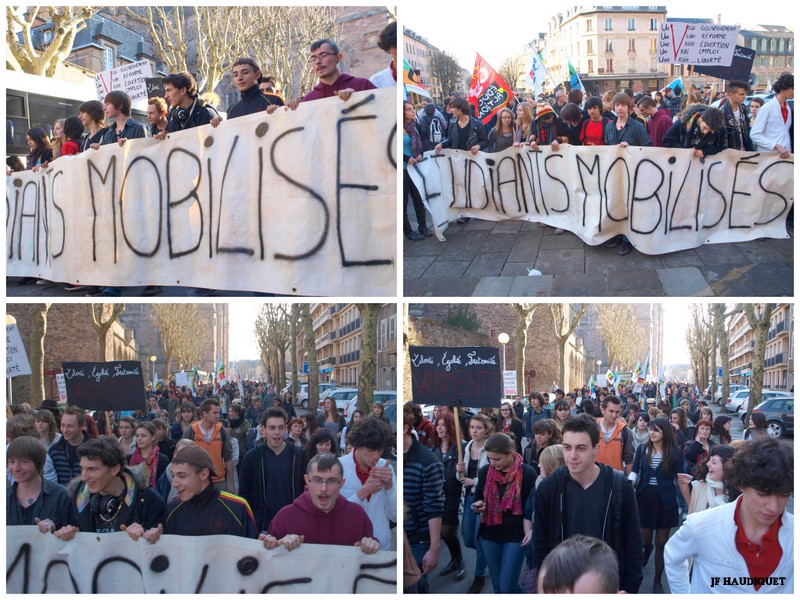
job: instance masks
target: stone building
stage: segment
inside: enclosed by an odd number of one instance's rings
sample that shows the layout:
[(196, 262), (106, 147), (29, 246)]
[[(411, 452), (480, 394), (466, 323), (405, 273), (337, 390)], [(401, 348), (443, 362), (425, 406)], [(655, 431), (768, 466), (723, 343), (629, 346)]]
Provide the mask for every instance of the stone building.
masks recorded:
[(438, 49), (426, 39), (410, 29), (403, 27), (403, 57), (415, 71), (419, 77), (421, 83), (428, 91), (434, 100), (441, 100), (445, 94), (449, 94), (450, 90), (443, 90), (440, 82), (431, 73), (429, 63), (434, 51)]
[(767, 91), (771, 91), (769, 84), (774, 82), (783, 72), (793, 73), (794, 59), (794, 37), (793, 30), (783, 25), (758, 25), (750, 29), (743, 29), (739, 31), (737, 43), (741, 45), (756, 51), (756, 55), (751, 73), (757, 77), (756, 89)]
[(569, 80), (567, 61), (571, 60), (589, 94), (601, 95), (608, 89), (620, 90), (629, 86), (633, 91), (646, 93), (662, 88), (666, 82), (667, 75), (666, 66), (657, 62), (656, 43), (660, 26), (666, 19), (666, 6), (574, 6), (550, 18), (545, 38), (546, 54), (543, 58), (551, 75), (558, 83)]
[(778, 390), (789, 390), (794, 388), (793, 357), (793, 333), (794, 305), (790, 303), (782, 303), (776, 305), (773, 311), (767, 339), (764, 368), (764, 388)]
[[(54, 304), (50, 308), (47, 315), (47, 329), (44, 342), (44, 372), (45, 398), (58, 400), (59, 396), (56, 375), (62, 372), (62, 362), (90, 362), (103, 360), (100, 350), (98, 333), (93, 328), (89, 304)], [(135, 331), (118, 320), (112, 324), (106, 339), (106, 360), (140, 360)], [(27, 354), (30, 358), (33, 323), (29, 313), (31, 304), (7, 304), (6, 313), (15, 318)], [(18, 376), (12, 379), (12, 398), (15, 404), (29, 401), (31, 389), (31, 376)]]

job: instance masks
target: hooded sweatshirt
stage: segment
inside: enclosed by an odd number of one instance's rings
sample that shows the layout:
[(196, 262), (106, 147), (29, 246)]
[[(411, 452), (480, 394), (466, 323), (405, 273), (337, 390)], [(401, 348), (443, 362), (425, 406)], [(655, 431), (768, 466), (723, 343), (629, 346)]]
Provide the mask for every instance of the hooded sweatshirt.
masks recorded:
[(279, 539), (289, 534), (304, 535), (304, 543), (353, 546), (364, 537), (374, 537), (371, 521), (362, 507), (339, 496), (332, 510), (326, 513), (316, 508), (312, 503), (310, 492), (305, 492), (290, 505), (283, 507), (271, 522), (269, 529), (269, 534)]
[(346, 73), (341, 73), (335, 82), (330, 85), (320, 82), (307, 94), (303, 97), (302, 102), (335, 96), (340, 90), (347, 89), (352, 89), (355, 91), (362, 91), (372, 89), (376, 89), (376, 86), (368, 79), (356, 77)]

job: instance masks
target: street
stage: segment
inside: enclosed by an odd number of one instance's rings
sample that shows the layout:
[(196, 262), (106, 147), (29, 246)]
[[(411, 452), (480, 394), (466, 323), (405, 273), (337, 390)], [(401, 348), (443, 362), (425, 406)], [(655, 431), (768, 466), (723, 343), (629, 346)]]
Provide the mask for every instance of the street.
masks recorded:
[[(404, 295), (421, 297), (436, 296), (671, 296), (694, 297), (732, 296), (751, 297), (764, 295), (789, 296), (793, 295), (793, 237), (782, 239), (761, 239), (748, 242), (704, 245), (693, 249), (657, 255), (645, 255), (635, 250), (627, 256), (619, 256), (616, 249), (588, 245), (568, 231), (556, 236), (555, 229), (541, 224), (514, 220), (496, 222), (473, 219), (464, 225), (450, 224), (445, 233), (445, 243), (429, 236), (419, 241), (404, 240)], [(538, 269), (542, 276), (528, 276), (529, 269)], [(414, 230), (416, 225), (410, 215)]]
[[(431, 593), (440, 593), (457, 594), (466, 593), (472, 583), (475, 564), (475, 551), (464, 547), (462, 540), (462, 548), (467, 568), (467, 576), (460, 582), (455, 580), (455, 574), (442, 577), (438, 574), (449, 562), (451, 558), (446, 545), (442, 542), (441, 547), (438, 567), (428, 578)], [(639, 593), (653, 593), (654, 562), (655, 558), (652, 554), (650, 559), (643, 569), (643, 578)], [(741, 439), (743, 430), (741, 421), (736, 415), (732, 414), (732, 422), (731, 435), (734, 440)], [(488, 594), (493, 593), (489, 574), (487, 569), (486, 584), (481, 593)], [(723, 407), (712, 404), (711, 408), (714, 413), (715, 417), (721, 414), (728, 414)], [(661, 580), (665, 593), (669, 593), (669, 583), (665, 574)], [(793, 515), (793, 496), (789, 502), (787, 509)], [(783, 437), (788, 441), (793, 445), (795, 440), (791, 437)], [(671, 535), (676, 531), (672, 530)], [(524, 583), (524, 579), (520, 580)]]

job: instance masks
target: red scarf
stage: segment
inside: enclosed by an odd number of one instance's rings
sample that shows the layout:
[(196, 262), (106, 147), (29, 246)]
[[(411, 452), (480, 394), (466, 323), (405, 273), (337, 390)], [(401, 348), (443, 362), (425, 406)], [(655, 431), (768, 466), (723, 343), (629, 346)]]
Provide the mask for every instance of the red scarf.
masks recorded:
[[(353, 461), (356, 468), (356, 473), (359, 480), (364, 485), (369, 477), (371, 469), (363, 470), (360, 465), (356, 455), (357, 449), (353, 449)], [(366, 497), (368, 503), (372, 495), (371, 494)]]
[(397, 81), (397, 72), (394, 61), (392, 61), (390, 65), (392, 75), (395, 81)]
[[(522, 515), (522, 459), (521, 455), (515, 453), (512, 465), (508, 472), (504, 473), (490, 466), (488, 470), (484, 492), (485, 510), (482, 516), (482, 522), (487, 525), (493, 526), (502, 524), (502, 513), (508, 511), (515, 515)], [(502, 499), (499, 495), (498, 484), (507, 484)]]
[(147, 465), (150, 475), (150, 484), (154, 489), (156, 486), (156, 479), (158, 464), (159, 449), (158, 445), (155, 445), (147, 459), (144, 459), (141, 453), (141, 449), (137, 446), (132, 454), (129, 466), (135, 466), (141, 463), (145, 463)]

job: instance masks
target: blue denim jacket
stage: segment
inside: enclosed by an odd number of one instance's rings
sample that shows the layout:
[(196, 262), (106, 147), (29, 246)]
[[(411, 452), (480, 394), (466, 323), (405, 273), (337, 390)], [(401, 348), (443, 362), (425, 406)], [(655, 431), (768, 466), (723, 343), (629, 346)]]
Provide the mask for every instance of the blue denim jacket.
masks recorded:
[[(660, 497), (665, 509), (670, 510), (678, 504), (677, 494), (678, 490), (676, 482), (678, 473), (687, 473), (686, 462), (681, 450), (675, 447), (670, 466), (670, 475), (665, 475), (660, 464), (655, 473)], [(647, 459), (646, 450), (646, 444), (642, 444), (637, 448), (632, 471), (638, 475), (635, 490), (637, 496), (645, 491), (653, 474), (653, 469)], [(665, 459), (662, 457), (662, 464)]]

